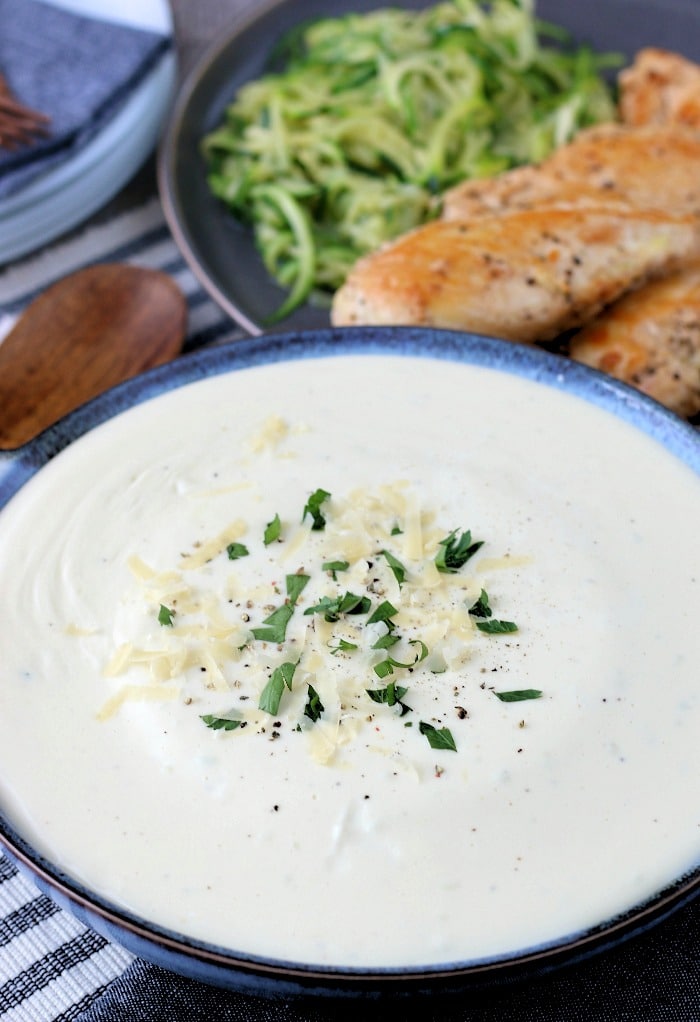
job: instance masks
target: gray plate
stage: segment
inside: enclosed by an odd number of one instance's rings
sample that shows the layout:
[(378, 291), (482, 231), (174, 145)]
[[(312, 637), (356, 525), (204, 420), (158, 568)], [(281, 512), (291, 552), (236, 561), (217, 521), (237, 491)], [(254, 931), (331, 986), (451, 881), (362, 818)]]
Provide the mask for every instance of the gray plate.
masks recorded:
[[(205, 165), (199, 151), (201, 137), (219, 125), (225, 109), (242, 83), (264, 73), (276, 42), (289, 29), (308, 18), (352, 11), (364, 11), (387, 5), (376, 0), (281, 0), (263, 5), (252, 18), (232, 24), (230, 32), (206, 53), (185, 83), (175, 105), (159, 151), (159, 187), (167, 221), (188, 264), (212, 298), (248, 332), (258, 335), (286, 295), (270, 278), (256, 250), (251, 231), (238, 223), (208, 191)], [(537, 15), (567, 27), (579, 42), (588, 42), (597, 49), (620, 51), (630, 59), (637, 50), (645, 46), (670, 48), (700, 62), (700, 2), (692, 0), (538, 0)], [(304, 329), (328, 326), (328, 312), (305, 304), (278, 326), (288, 329)], [(415, 10), (427, 6), (420, 0), (402, 0), (401, 6)]]

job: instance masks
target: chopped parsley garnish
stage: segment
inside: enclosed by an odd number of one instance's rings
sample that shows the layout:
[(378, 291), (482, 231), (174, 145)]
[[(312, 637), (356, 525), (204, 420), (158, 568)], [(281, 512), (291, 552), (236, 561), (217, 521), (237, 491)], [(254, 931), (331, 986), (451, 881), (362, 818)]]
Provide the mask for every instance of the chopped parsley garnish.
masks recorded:
[(449, 535), (439, 542), (439, 549), (434, 561), (439, 571), (445, 573), (455, 573), (483, 546), (483, 541), (472, 542), (471, 532), (467, 530), (462, 531), (462, 536), (458, 536), (459, 530), (453, 530)]
[(372, 649), (387, 649), (394, 645), (400, 641), (400, 635), (390, 631), (380, 638), (372, 645)]
[(326, 518), (320, 511), (321, 506), (331, 495), (329, 492), (319, 488), (309, 497), (303, 511), (302, 520), (303, 522), (308, 513), (312, 518), (312, 530), (317, 531), (324, 530), (326, 523)]
[(240, 719), (221, 717), (210, 714), (200, 715), (200, 718), (209, 729), (216, 730), (221, 730), (230, 731), (246, 726), (246, 722)]
[(504, 691), (502, 692), (494, 691), (494, 693), (502, 702), (516, 702), (541, 698), (542, 694), (542, 690), (530, 689), (523, 689), (521, 690)]
[(323, 614), (326, 621), (331, 622), (337, 621), (342, 614), (358, 614), (367, 613), (372, 603), (369, 598), (356, 595), (348, 591), (344, 595), (333, 598), (326, 596), (322, 597), (318, 604), (308, 608), (304, 611), (304, 615)]
[(342, 638), (341, 637), (336, 645), (329, 644), (329, 649), (332, 654), (336, 655), (341, 652), (350, 652), (358, 649), (358, 645)]
[(487, 592), (482, 588), (479, 598), (474, 603), (469, 609), (468, 613), (474, 617), (485, 618), (490, 618), (492, 615), (492, 610), (489, 603), (489, 598)]
[[(282, 559), (264, 555), (266, 562), (277, 564), (268, 580), (269, 590), (278, 595), (269, 604), (263, 599), (265, 617), (257, 627), (251, 627), (243, 643), (237, 635), (231, 641), (230, 652), (250, 650), (251, 656), (244, 659), (243, 667), (252, 667), (257, 677), (264, 671), (262, 689), (257, 697), (259, 710), (277, 717), (287, 689), (291, 692), (299, 663), (312, 669), (312, 662), (304, 660), (305, 639), (309, 636), (325, 644), (326, 664), (313, 664), (313, 671), (336, 670), (355, 676), (361, 691), (373, 674), (384, 687), (363, 689), (373, 702), (394, 708), (393, 718), (401, 716), (405, 727), (416, 723), (432, 749), (457, 751), (451, 729), (423, 721), (404, 700), (408, 689), (398, 681), (414, 674), (418, 686), (422, 675), (449, 670), (440, 641), (432, 654), (423, 640), (409, 637), (419, 629), (412, 612), (424, 606), (425, 617), (442, 611), (443, 603), (433, 612), (430, 602), (404, 596), (409, 571), (396, 555), (373, 540), (371, 547), (356, 558), (342, 559), (343, 548), (334, 545), (353, 525), (342, 517), (343, 505), (339, 504), (340, 516), (326, 534), (310, 538), (308, 524), (298, 535), (309, 544), (306, 554), (314, 564), (314, 585), (324, 582), (333, 593), (318, 597), (313, 587), (315, 603), (303, 609), (303, 616), (320, 615), (330, 624), (344, 619), (338, 629), (348, 637), (329, 636), (332, 632), (311, 621), (307, 627), (299, 614), (296, 624), (307, 633), (287, 638), (288, 627), (311, 577), (301, 567), (296, 573), (284, 575)], [(466, 580), (445, 578), (438, 585), (444, 590), (445, 606), (452, 606), (459, 600), (480, 631), (491, 635), (508, 634), (520, 630), (514, 622), (495, 618), (488, 593), (482, 588), (477, 599), (464, 599)], [(455, 529), (439, 541), (433, 563), (428, 554), (425, 566), (449, 576), (458, 572), (484, 544), (473, 540), (470, 530)], [(301, 711), (314, 724), (326, 712), (318, 691), (310, 683), (304, 670), (299, 698), (289, 699), (289, 713), (297, 718), (290, 722), (290, 730), (302, 731)], [(262, 548), (282, 539), (283, 528), (279, 513), (263, 529), (262, 544), (258, 538), (256, 548), (236, 541), (224, 546), (229, 561), (262, 554)], [(311, 532), (323, 532), (327, 526), (327, 503), (332, 495), (321, 487), (308, 495), (301, 520), (311, 517)], [(212, 730), (231, 731), (247, 726), (247, 719), (233, 711), (225, 715), (209, 714), (199, 715), (203, 723)], [(384, 592), (379, 584), (389, 580), (383, 568), (381, 579), (373, 575), (373, 566), (381, 556), (397, 582), (399, 594), (394, 596), (397, 605), (377, 594)], [(491, 685), (488, 690), (505, 703), (541, 698), (542, 691), (534, 689), (496, 691)], [(247, 608), (239, 615), (244, 622), (251, 621), (247, 610), (255, 607), (257, 593), (266, 591), (258, 583), (246, 599), (228, 596), (228, 603)], [(264, 649), (258, 658), (253, 639), (277, 646), (282, 662), (273, 669)], [(349, 695), (341, 707), (343, 713), (364, 713), (370, 721), (376, 715)], [(177, 608), (160, 604), (157, 619), (162, 626), (173, 627)], [(174, 639), (182, 633), (185, 642), (188, 614), (198, 611), (182, 604)], [(360, 594), (343, 589), (339, 574), (350, 571)], [(369, 665), (362, 656), (347, 656), (361, 649), (372, 657)], [(403, 530), (395, 518), (391, 536), (401, 535)], [(322, 672), (313, 677), (324, 692)], [(282, 602), (280, 578), (284, 577), (286, 594)], [(346, 660), (330, 666), (329, 655)], [(392, 511), (386, 511), (385, 528), (392, 522)], [(215, 665), (228, 654), (216, 652)], [(322, 559), (339, 551), (340, 559)], [(416, 666), (430, 657), (431, 662), (421, 669)], [(404, 635), (404, 618), (412, 622)], [(241, 700), (251, 698), (252, 692), (242, 693)], [(239, 686), (243, 674), (232, 683)], [(438, 776), (445, 768), (435, 766)], [(406, 617), (407, 605), (412, 613)], [(302, 703), (305, 684), (306, 696)]]
[(417, 663), (426, 658), (428, 654), (428, 648), (422, 640), (417, 639), (408, 641), (410, 645), (419, 645), (420, 649), (413, 662), (409, 663), (400, 662), (391, 657), (387, 657), (374, 666), (374, 671), (380, 678), (384, 678), (391, 674), (395, 667), (406, 669), (412, 668)]
[(286, 575), (286, 585), (288, 597), (288, 601), (273, 611), (269, 616), (264, 619), (262, 627), (256, 627), (251, 630), (255, 639), (280, 644), (285, 640), (287, 626), (293, 615), (297, 599), (309, 580), (309, 576), (302, 574)]
[(380, 622), (385, 622), (389, 628), (394, 629), (389, 619), (398, 613), (397, 609), (388, 601), (383, 601), (375, 610), (372, 615), (368, 618), (367, 624), (372, 624)]
[(291, 692), (293, 676), (298, 663), (286, 662), (274, 670), (260, 697), (258, 705), (260, 709), (273, 715), (277, 714), (285, 685)]
[(329, 572), (334, 580), (337, 580), (337, 571), (346, 571), (350, 567), (349, 562), (337, 560), (338, 561), (327, 561), (322, 564), (322, 570)]
[(487, 634), (506, 634), (518, 631), (518, 626), (514, 622), (502, 620), (493, 619), (484, 621), (477, 621), (476, 625), (478, 629)]
[(400, 588), (403, 583), (406, 575), (406, 570), (403, 564), (392, 554), (386, 550), (382, 550), (381, 552), (389, 565)]
[(263, 538), (264, 544), (266, 547), (279, 539), (281, 534), (281, 522), (279, 514), (275, 514), (274, 518), (266, 525)]
[(385, 688), (379, 689), (366, 689), (367, 693), (374, 702), (391, 706), (397, 705), (401, 707), (401, 717), (411, 711), (411, 707), (403, 702), (403, 698), (408, 691), (407, 687), (399, 686), (393, 680)]
[(324, 707), (316, 690), (309, 683), (308, 688), (308, 699), (304, 709), (304, 715), (308, 717), (312, 722), (316, 722), (320, 717), (324, 711)]
[(385, 659), (386, 660), (381, 661), (374, 666), (374, 670), (377, 676), (381, 679), (383, 679), (393, 673), (394, 668), (393, 664), (389, 658)]
[(235, 542), (230, 544), (226, 548), (226, 550), (229, 560), (235, 560), (249, 555), (249, 549), (242, 543)]
[(163, 626), (173, 627), (173, 619), (175, 611), (162, 604), (159, 607), (158, 619), (159, 623)]
[(310, 576), (302, 573), (295, 574), (286, 576), (286, 587), (288, 598), (291, 604), (296, 604), (298, 598), (305, 587), (309, 580)]
[(453, 737), (448, 728), (436, 728), (429, 723), (420, 720), (419, 725), (420, 732), (426, 736), (431, 747), (435, 749), (458, 751)]

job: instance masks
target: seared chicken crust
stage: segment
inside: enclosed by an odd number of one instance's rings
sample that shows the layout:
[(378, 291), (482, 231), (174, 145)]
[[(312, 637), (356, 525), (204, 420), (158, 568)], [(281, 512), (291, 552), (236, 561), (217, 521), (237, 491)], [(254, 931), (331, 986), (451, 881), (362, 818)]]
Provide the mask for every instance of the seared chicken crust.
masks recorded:
[(447, 191), (443, 199), (442, 218), (452, 220), (472, 220), (477, 217), (514, 209), (529, 209), (537, 207), (583, 208), (598, 204), (618, 209), (628, 206), (650, 209), (660, 209), (673, 214), (689, 213), (700, 216), (700, 134), (677, 126), (651, 125), (633, 128), (609, 123), (584, 130), (570, 143), (557, 150), (541, 164), (516, 168), (491, 179), (466, 181)]
[(639, 290), (623, 297), (570, 340), (569, 352), (572, 358), (609, 374), (637, 388), (683, 417), (692, 417), (700, 413), (700, 262), (694, 262), (672, 275), (649, 283)]
[(658, 211), (594, 208), (582, 210), (553, 209), (517, 211), (469, 222), (437, 220), (418, 228), (358, 262), (334, 298), (331, 321), (336, 325), (359, 324), (431, 325), (499, 336), (513, 341), (532, 342), (548, 340), (569, 329), (584, 324), (623, 293), (662, 273), (667, 273), (700, 253), (700, 228), (694, 217), (675, 217)]
[(639, 51), (631, 65), (618, 74), (619, 96), (619, 111), (622, 121), (630, 125), (676, 124), (700, 130), (700, 66), (676, 53), (662, 49), (649, 47)]

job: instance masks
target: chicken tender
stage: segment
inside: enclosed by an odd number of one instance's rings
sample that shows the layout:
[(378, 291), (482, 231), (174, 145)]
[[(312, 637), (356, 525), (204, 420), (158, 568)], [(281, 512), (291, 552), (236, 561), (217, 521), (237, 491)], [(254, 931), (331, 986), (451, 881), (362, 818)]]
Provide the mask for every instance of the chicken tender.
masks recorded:
[(570, 354), (572, 358), (609, 374), (637, 388), (674, 411), (682, 417), (692, 417), (700, 413), (700, 262), (695, 262), (667, 277), (647, 284), (641, 289), (623, 297), (595, 321), (574, 335), (570, 343)]
[(462, 329), (524, 342), (546, 341), (571, 328), (584, 324), (624, 292), (661, 273), (667, 273), (689, 259), (700, 255), (700, 227), (693, 217), (676, 217), (653, 211), (594, 209), (582, 210), (527, 210), (483, 218), (472, 223), (438, 220), (418, 228), (358, 262), (336, 294), (332, 308), (333, 324), (410, 324)]
[(618, 74), (619, 96), (619, 113), (623, 122), (630, 125), (663, 125), (676, 124), (700, 130), (700, 66), (676, 53), (658, 48), (644, 48), (638, 52), (632, 64)]
[(447, 191), (443, 199), (442, 218), (449, 220), (468, 220), (513, 209), (554, 208), (585, 208), (596, 205), (620, 209), (627, 206), (700, 216), (700, 134), (677, 126), (652, 126), (633, 128), (611, 123), (584, 130), (570, 143), (560, 148), (540, 164), (516, 168), (491, 179), (466, 181)]

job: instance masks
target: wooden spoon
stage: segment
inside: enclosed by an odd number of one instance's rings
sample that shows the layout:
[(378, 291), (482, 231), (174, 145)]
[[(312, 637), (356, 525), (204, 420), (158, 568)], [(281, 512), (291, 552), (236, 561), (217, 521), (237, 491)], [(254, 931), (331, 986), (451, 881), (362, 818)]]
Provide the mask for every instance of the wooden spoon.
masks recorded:
[(182, 292), (167, 274), (123, 264), (101, 264), (78, 271), (56, 282), (30, 304), (0, 346), (0, 450), (15, 450), (72, 410), (116, 384), (176, 356), (181, 349), (186, 330), (187, 308)]

